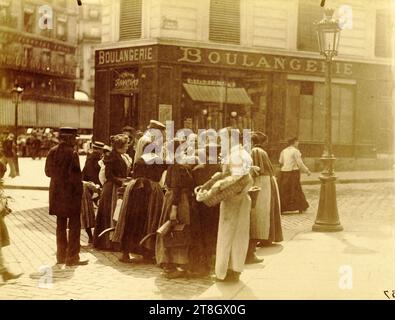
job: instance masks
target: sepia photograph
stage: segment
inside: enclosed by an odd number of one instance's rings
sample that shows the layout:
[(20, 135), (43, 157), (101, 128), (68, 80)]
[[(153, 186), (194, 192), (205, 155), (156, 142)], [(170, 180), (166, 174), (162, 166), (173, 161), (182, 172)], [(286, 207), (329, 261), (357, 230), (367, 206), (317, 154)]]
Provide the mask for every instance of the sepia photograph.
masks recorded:
[(395, 85), (395, 0), (0, 0), (0, 300), (109, 300), (146, 301), (143, 315), (184, 318), (193, 314), (196, 319), (212, 315), (248, 316), (248, 300), (395, 300), (395, 159), (394, 155)]

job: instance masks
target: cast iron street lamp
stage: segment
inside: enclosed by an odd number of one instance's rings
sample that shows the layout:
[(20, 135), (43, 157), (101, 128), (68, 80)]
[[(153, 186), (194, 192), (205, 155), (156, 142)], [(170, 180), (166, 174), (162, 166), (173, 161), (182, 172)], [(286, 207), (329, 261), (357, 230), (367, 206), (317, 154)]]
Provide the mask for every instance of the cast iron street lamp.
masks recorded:
[(326, 82), (325, 123), (325, 142), (324, 151), (321, 159), (323, 162), (324, 168), (319, 179), (321, 180), (321, 186), (319, 203), (316, 220), (312, 228), (313, 231), (328, 232), (340, 231), (344, 229), (340, 223), (338, 212), (336, 196), (336, 176), (334, 172), (334, 163), (336, 159), (332, 150), (332, 117), (331, 94), (331, 75), (332, 61), (337, 54), (340, 36), (340, 28), (337, 20), (333, 18), (334, 9), (325, 9), (325, 15), (323, 19), (316, 24), (320, 54), (325, 57), (326, 65)]
[(13, 104), (14, 102), (15, 104), (15, 138), (15, 144), (16, 150), (15, 161), (16, 173), (19, 177), (19, 165), (17, 153), (17, 147), (18, 127), (18, 105), (20, 101), (20, 99), (24, 89), (18, 85), (16, 83), (14, 87), (11, 91)]
[(12, 100), (14, 104), (15, 102), (15, 138), (17, 137), (18, 131), (18, 105), (20, 101), (21, 94), (22, 94), (24, 89), (18, 85), (17, 86), (17, 83), (11, 91), (12, 95)]

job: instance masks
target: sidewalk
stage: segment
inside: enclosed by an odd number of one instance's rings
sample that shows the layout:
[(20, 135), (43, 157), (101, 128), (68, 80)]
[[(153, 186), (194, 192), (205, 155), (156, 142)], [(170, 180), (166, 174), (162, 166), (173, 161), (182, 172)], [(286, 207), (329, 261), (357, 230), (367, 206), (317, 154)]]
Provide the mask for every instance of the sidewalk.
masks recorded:
[[(4, 182), (5, 188), (12, 189), (48, 190), (50, 178), (46, 177), (44, 171), (45, 163), (45, 159), (37, 160), (33, 160), (29, 158), (19, 158), (20, 174), (22, 175), (12, 179), (8, 177), (8, 171), (5, 175)], [(394, 177), (395, 171), (384, 171), (355, 171), (337, 172), (338, 183), (365, 183), (388, 182), (394, 181)], [(305, 174), (302, 174), (302, 185), (319, 185), (320, 183), (319, 177), (321, 173), (315, 172), (310, 177)], [(86, 157), (84, 156), (80, 156), (81, 169), (84, 166)]]
[[(85, 231), (81, 233), (82, 257), (90, 260), (89, 266), (59, 268), (54, 265), (56, 259), (55, 218), (48, 215), (48, 193), (44, 191), (26, 190), (7, 190), (7, 194), (15, 200), (9, 203), (14, 212), (6, 217), (11, 239), (11, 246), (4, 248), (3, 252), (11, 271), (25, 273), (17, 282), (0, 283), (0, 299), (189, 299), (334, 299), (363, 299), (387, 299), (383, 292), (388, 289), (391, 295), (395, 287), (395, 225), (394, 206), (395, 202), (394, 183), (365, 183), (361, 184), (340, 184), (337, 189), (337, 196), (339, 215), (345, 231), (337, 233), (312, 233), (311, 228), (315, 219), (319, 197), (319, 188), (315, 186), (305, 186), (304, 191), (311, 206), (306, 213), (282, 216), (284, 241), (274, 246), (258, 249), (257, 255), (265, 259), (263, 263), (247, 266), (238, 284), (215, 283), (209, 278), (186, 278), (167, 280), (161, 274), (161, 269), (151, 264), (124, 264), (119, 262), (120, 253), (100, 251), (85, 246), (87, 241)], [(339, 271), (351, 273), (352, 289), (342, 290), (338, 285), (342, 275)], [(45, 287), (46, 279), (50, 280), (51, 287)]]
[(382, 299), (389, 300), (384, 291), (389, 289), (390, 297), (395, 287), (395, 217), (393, 213), (395, 208), (394, 183), (381, 183), (375, 185), (375, 190), (368, 187), (375, 184), (345, 185), (339, 187), (338, 201), (339, 213), (344, 231), (335, 233), (320, 233), (311, 231), (311, 225), (305, 224), (305, 229), (301, 231), (290, 241), (268, 248), (258, 250), (257, 254), (266, 259), (261, 265), (247, 266), (241, 277), (241, 281), (236, 284), (216, 283), (200, 296), (199, 299)]

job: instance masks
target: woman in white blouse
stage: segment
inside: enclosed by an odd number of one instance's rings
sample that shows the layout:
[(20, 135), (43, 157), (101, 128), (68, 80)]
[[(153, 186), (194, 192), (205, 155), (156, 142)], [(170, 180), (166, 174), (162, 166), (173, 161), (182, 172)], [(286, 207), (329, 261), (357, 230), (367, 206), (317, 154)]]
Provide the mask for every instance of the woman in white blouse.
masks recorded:
[(298, 211), (302, 214), (309, 206), (301, 187), (300, 180), (300, 175), (301, 171), (311, 175), (310, 171), (303, 162), (300, 151), (298, 148), (299, 143), (298, 138), (293, 138), (288, 140), (288, 147), (281, 151), (279, 162), (281, 166), (281, 171), (279, 181), (279, 187), (282, 213)]

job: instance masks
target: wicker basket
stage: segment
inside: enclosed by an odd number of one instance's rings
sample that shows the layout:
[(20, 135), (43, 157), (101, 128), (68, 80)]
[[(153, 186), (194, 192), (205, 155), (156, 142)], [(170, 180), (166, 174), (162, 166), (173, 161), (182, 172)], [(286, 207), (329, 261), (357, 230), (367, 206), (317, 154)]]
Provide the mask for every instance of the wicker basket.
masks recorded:
[(212, 192), (211, 187), (220, 179), (211, 179), (203, 185), (195, 188), (196, 199), (198, 202), (202, 202), (208, 206), (212, 207), (218, 204), (222, 201), (226, 199), (234, 196), (239, 193), (247, 186), (251, 179), (249, 175), (245, 175), (237, 179), (234, 183), (223, 189), (216, 192)]

